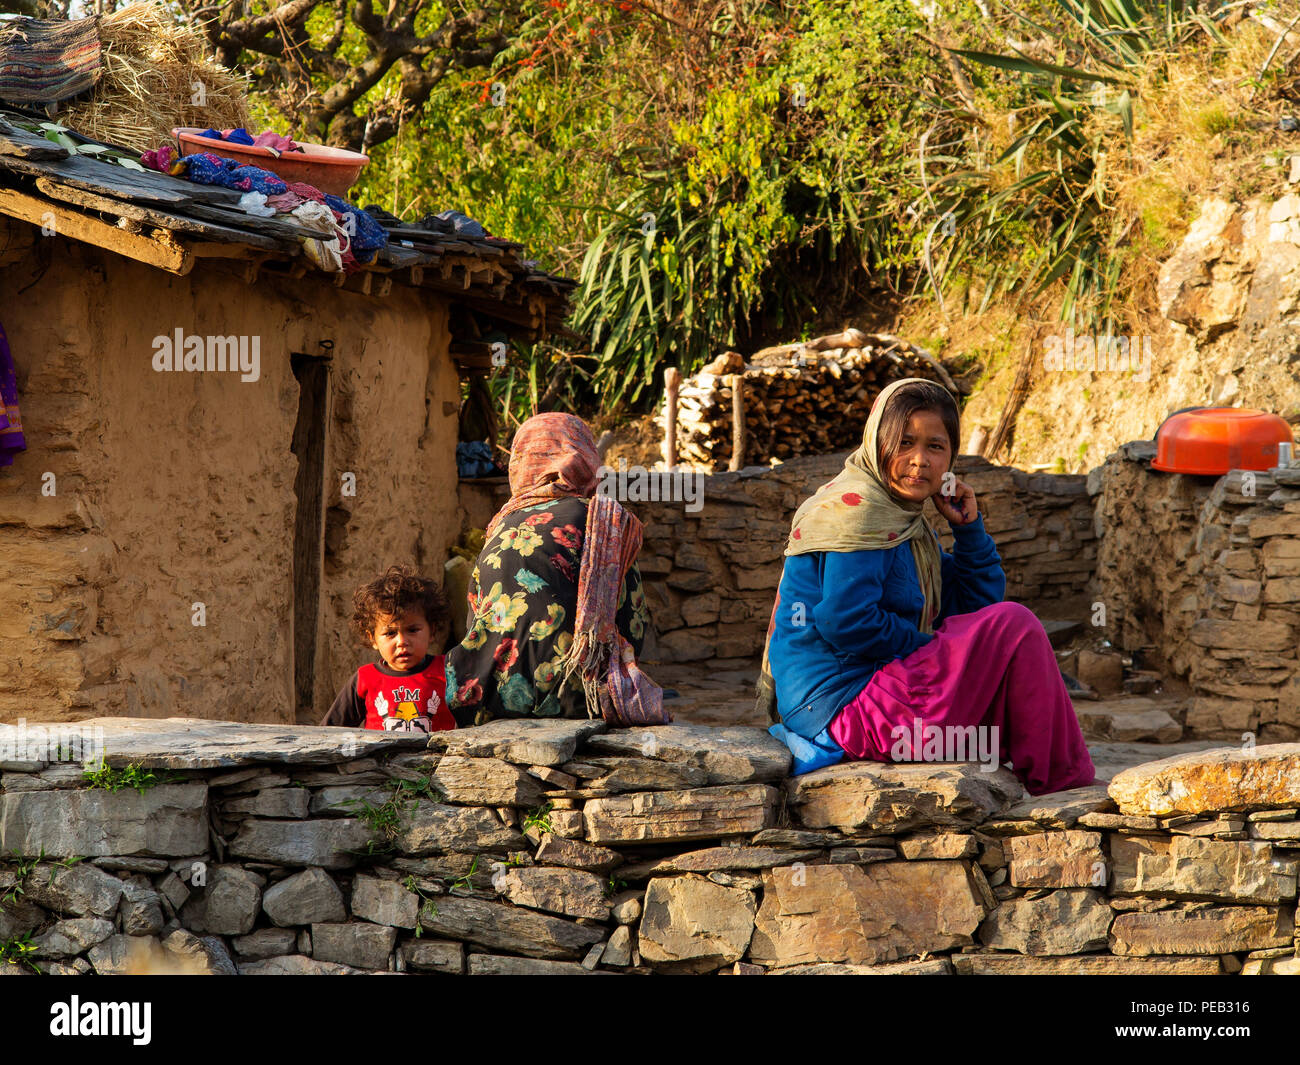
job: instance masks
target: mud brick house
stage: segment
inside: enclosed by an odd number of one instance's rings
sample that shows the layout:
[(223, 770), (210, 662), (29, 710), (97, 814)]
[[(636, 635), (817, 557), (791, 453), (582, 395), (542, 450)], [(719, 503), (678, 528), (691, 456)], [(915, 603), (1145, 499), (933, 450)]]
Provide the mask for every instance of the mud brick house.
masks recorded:
[(494, 341), (538, 338), (560, 328), (572, 283), (535, 270), (512, 242), (393, 229), (374, 263), (350, 273), (322, 273), (302, 253), (303, 231), (281, 219), (257, 219), (236, 209), (239, 193), (74, 155), (9, 125), (0, 125), (0, 317), (15, 363), (27, 447), (0, 475), (0, 721), (77, 719), (96, 715), (173, 716), (288, 723), (317, 720), (359, 658), (346, 627), (352, 588), (389, 563), (406, 560), (438, 573), (459, 528), (455, 456), (462, 375), (488, 366)]

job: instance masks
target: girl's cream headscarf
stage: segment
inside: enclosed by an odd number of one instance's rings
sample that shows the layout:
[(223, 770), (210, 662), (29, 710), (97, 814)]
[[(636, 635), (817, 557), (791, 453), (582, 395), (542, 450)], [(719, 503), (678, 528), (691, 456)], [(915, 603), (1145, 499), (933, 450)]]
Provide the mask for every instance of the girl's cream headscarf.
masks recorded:
[[(924, 503), (896, 499), (887, 488), (886, 471), (880, 470), (877, 440), (880, 424), (889, 400), (902, 386), (924, 380), (909, 378), (891, 382), (875, 399), (864, 430), (862, 445), (845, 461), (845, 468), (797, 509), (785, 552), (787, 556), (823, 551), (843, 552), (887, 549), (909, 540), (925, 601), (918, 627), (924, 633), (931, 633), (940, 608), (940, 550), (931, 527), (923, 513)], [(758, 689), (758, 706), (773, 721), (777, 720), (774, 683), (769, 670), (768, 653), (779, 602), (779, 594), (768, 631)]]

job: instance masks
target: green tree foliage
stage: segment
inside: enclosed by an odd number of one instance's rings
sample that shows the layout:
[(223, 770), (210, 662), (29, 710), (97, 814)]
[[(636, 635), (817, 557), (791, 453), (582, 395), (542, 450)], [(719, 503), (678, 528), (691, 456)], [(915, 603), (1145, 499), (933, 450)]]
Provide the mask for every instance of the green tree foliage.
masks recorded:
[[(649, 403), (664, 365), (690, 370), (716, 352), (801, 323), (838, 303), (852, 303), (873, 286), (901, 284), (915, 255), (915, 217), (905, 212), (919, 192), (912, 151), (928, 96), (946, 75), (938, 52), (911, 36), (924, 25), (908, 0), (822, 2), (586, 3), (534, 0), (518, 6), (519, 30), (487, 70), (450, 69), (419, 112), (371, 151), (372, 161), (354, 195), (407, 217), (454, 207), (533, 249), (545, 265), (582, 279), (570, 328), (587, 342), (525, 352), (497, 384), (527, 408), (561, 356), (573, 372), (568, 399), (609, 409)], [(392, 89), (382, 80), (373, 94)]]
[[(664, 366), (690, 371), (720, 351), (800, 334), (815, 320), (858, 309), (877, 294), (909, 295), (925, 284), (940, 296), (979, 278), (985, 298), (1060, 286), (1068, 315), (1107, 315), (1122, 263), (1124, 233), (1104, 197), (1107, 153), (1119, 152), (1140, 111), (1144, 70), (1176, 50), (1215, 42), (1221, 4), (1184, 0), (1024, 0), (990, 9), (988, 0), (526, 0), (510, 6), (507, 41), (485, 65), (450, 64), (419, 108), (400, 109), (392, 137), (376, 145), (354, 196), (409, 218), (454, 207), (529, 248), (546, 267), (579, 279), (571, 334), (517, 353), (493, 376), (492, 393), (516, 421), (549, 400), (583, 412), (645, 409), (657, 398)], [(394, 67), (355, 102), (358, 110), (401, 97), (402, 72)], [(294, 116), (263, 97), (264, 115), (292, 128)], [(418, 26), (436, 26), (448, 11), (430, 5)], [(309, 31), (328, 36), (334, 23), (322, 17)], [(351, 43), (360, 62), (366, 42)]]
[(220, 63), (248, 74), (252, 84), (273, 106), (293, 115), (296, 128), (307, 137), (365, 152), (393, 137), (404, 120), (424, 105), (451, 69), (483, 69), (505, 48), (520, 23), (512, 9), (455, 0), (410, 0), (381, 4), (373, 0), (243, 0), (239, 3), (175, 0), (187, 19), (205, 34)]

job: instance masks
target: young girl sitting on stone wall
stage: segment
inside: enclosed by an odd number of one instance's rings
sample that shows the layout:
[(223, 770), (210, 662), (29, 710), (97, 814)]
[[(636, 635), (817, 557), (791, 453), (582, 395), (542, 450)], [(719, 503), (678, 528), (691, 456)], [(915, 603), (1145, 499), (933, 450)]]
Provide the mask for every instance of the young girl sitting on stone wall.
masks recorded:
[[(1038, 794), (1093, 784), (1094, 769), (1045, 630), (1031, 610), (1003, 600), (1006, 583), (993, 540), (984, 529), (973, 489), (950, 474), (960, 435), (958, 409), (949, 392), (933, 382), (911, 378), (889, 384), (874, 402), (860, 448), (846, 461), (845, 468), (801, 506), (794, 516), (759, 685), (759, 704), (776, 723), (770, 731), (792, 749), (796, 774), (850, 758), (884, 761), (978, 761), (986, 748), (990, 770), (1007, 761), (1031, 794)], [(954, 553), (946, 554), (921, 510), (928, 498), (953, 527)]]

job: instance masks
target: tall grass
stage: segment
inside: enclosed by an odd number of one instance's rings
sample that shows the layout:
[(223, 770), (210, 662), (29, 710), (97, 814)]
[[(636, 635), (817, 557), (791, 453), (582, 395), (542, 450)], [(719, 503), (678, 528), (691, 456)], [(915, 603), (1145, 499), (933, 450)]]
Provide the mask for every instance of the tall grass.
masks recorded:
[(935, 194), (943, 210), (954, 218), (954, 248), (948, 261), (952, 270), (984, 275), (983, 303), (1017, 289), (1034, 297), (1060, 283), (1062, 317), (1109, 332), (1122, 302), (1123, 247), (1133, 231), (1132, 221), (1108, 194), (1112, 170), (1130, 156), (1142, 95), (1158, 90), (1170, 60), (1194, 46), (1219, 53), (1227, 43), (1215, 21), (1226, 5), (1185, 0), (1054, 0), (1055, 17), (1045, 22), (1022, 15), (1017, 18), (1022, 30), (1058, 44), (1051, 59), (1018, 49), (1003, 53), (959, 49), (956, 53), (988, 73), (979, 79), (985, 86), (1002, 72), (1018, 75), (1018, 93), (1007, 115), (1010, 141), (988, 166), (955, 167), (936, 181)]

